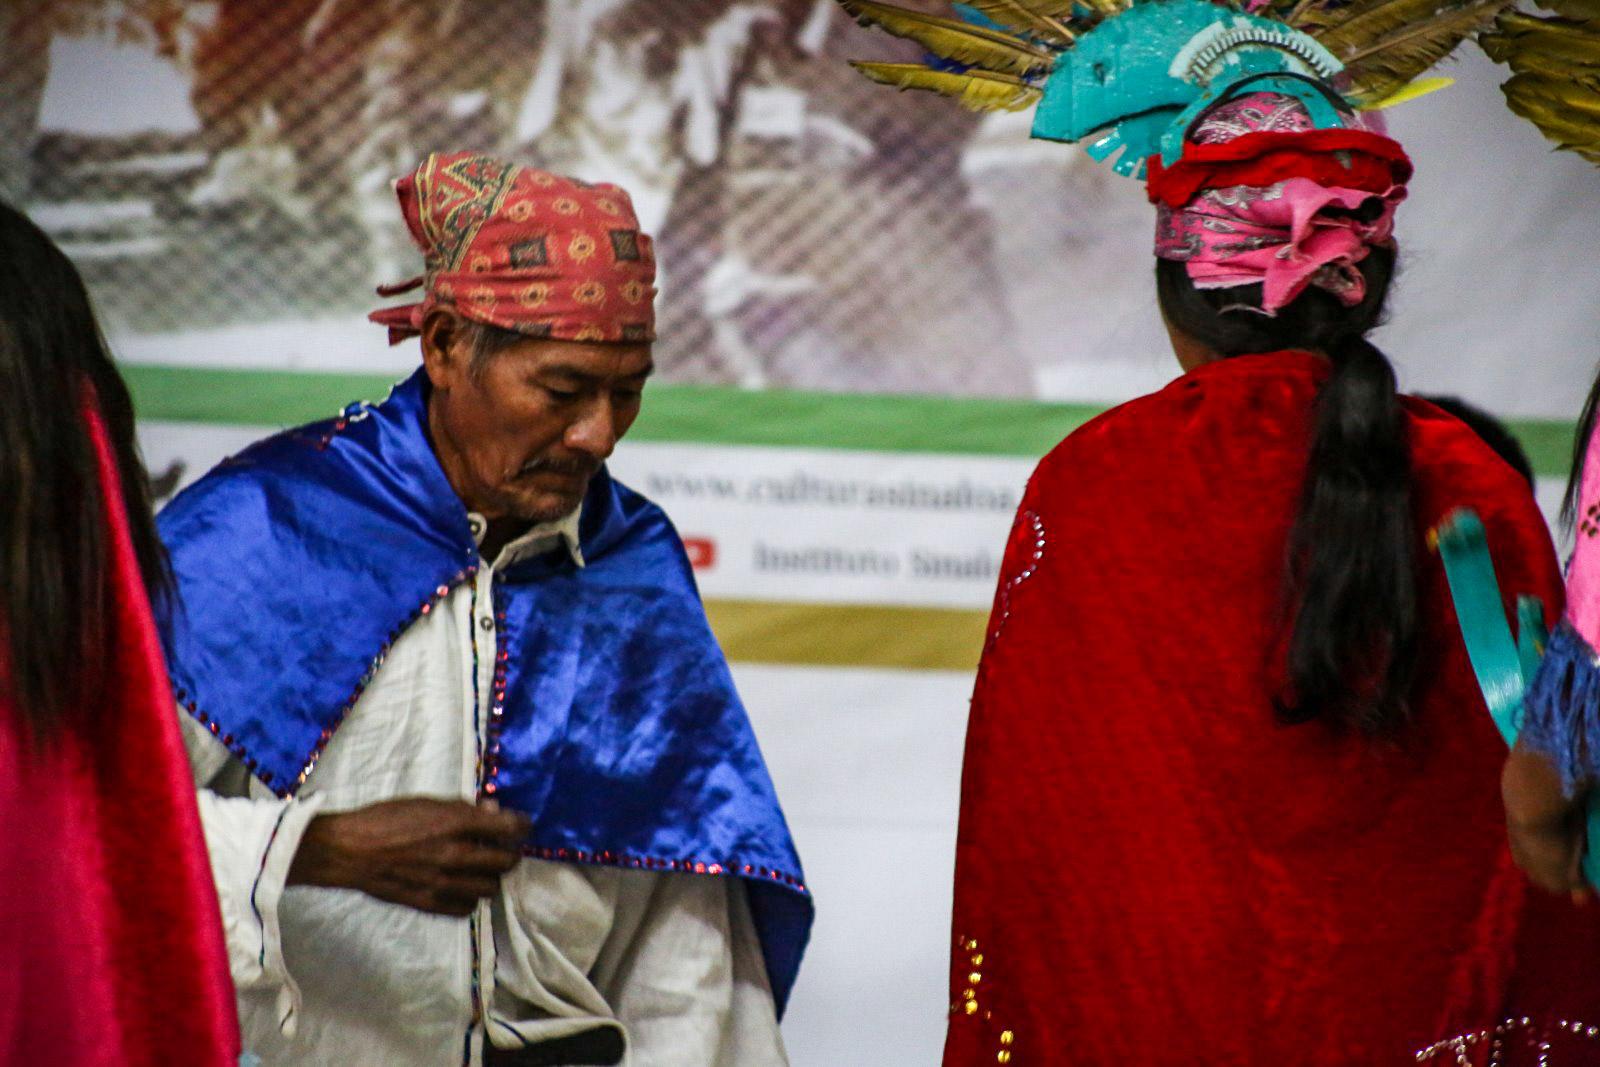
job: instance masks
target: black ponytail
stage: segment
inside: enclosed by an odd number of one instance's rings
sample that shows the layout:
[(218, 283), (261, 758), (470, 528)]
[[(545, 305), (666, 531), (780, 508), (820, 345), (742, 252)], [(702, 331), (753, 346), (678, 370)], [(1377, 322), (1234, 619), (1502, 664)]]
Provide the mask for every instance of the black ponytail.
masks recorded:
[(1385, 355), (1357, 334), (1338, 339), (1327, 351), (1335, 370), (1318, 395), (1306, 478), (1290, 539), (1287, 579), (1293, 622), (1288, 645), (1289, 692), (1279, 701), (1280, 716), (1292, 723), (1322, 718), (1372, 734), (1386, 733), (1406, 720), (1415, 658), (1418, 618), (1415, 567), (1417, 533), (1412, 509), (1410, 455), (1394, 373)]
[(1182, 263), (1157, 260), (1158, 299), (1168, 323), (1224, 356), (1298, 348), (1327, 354), (1334, 371), (1318, 394), (1306, 475), (1289, 541), (1285, 572), (1287, 635), (1287, 684), (1277, 703), (1280, 719), (1293, 724), (1317, 720), (1372, 736), (1394, 732), (1408, 719), (1419, 629), (1416, 578), (1417, 534), (1412, 506), (1410, 452), (1394, 372), (1386, 356), (1363, 336), (1379, 321), (1396, 262), (1392, 248), (1378, 247), (1358, 265), (1367, 282), (1363, 302), (1348, 309), (1330, 293), (1312, 287), (1272, 317), (1248, 309), (1261, 307), (1260, 285), (1210, 291), (1194, 288)]
[(1583, 473), (1588, 447), (1595, 428), (1597, 409), (1600, 405), (1600, 377), (1597, 378), (1588, 395), (1576, 428), (1568, 483), (1564, 496), (1560, 519), (1564, 528), (1570, 531), (1576, 520)]

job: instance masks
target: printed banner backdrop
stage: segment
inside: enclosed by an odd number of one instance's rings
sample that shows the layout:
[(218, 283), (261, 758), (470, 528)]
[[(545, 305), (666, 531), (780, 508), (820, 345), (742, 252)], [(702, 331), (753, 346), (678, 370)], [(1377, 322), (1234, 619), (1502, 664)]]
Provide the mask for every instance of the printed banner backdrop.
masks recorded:
[[(845, 57), (911, 58), (892, 41), (856, 28), (828, 0), (8, 0), (0, 5), (0, 194), (26, 207), (83, 268), (139, 404), (145, 453), (165, 495), (257, 436), (381, 395), (418, 357), (364, 322), (375, 285), (418, 273), (387, 184), (433, 149), (475, 148), (630, 188), (663, 256), (660, 379), (613, 469), (675, 516), (765, 746), (820, 901), (820, 924), (785, 1027), (795, 1067), (935, 1063), (942, 1034), (950, 871), (966, 700), (1010, 515), (1036, 457), (1104, 406), (1158, 387), (1176, 373), (1153, 304), (1149, 247), (1153, 223), (1141, 190), (1066, 146), (1029, 142), (1027, 115), (973, 116), (946, 101), (869, 86), (844, 64)], [(1600, 172), (1549, 147), (1502, 106), (1497, 69), (1475, 54), (1448, 68), (1459, 84), (1397, 110), (1390, 119), (1420, 172), (1399, 220), (1405, 267), (1381, 341), (1413, 391), (1460, 395), (1510, 419), (1535, 459), (1547, 507), (1558, 494), (1573, 416), (1600, 356)]]

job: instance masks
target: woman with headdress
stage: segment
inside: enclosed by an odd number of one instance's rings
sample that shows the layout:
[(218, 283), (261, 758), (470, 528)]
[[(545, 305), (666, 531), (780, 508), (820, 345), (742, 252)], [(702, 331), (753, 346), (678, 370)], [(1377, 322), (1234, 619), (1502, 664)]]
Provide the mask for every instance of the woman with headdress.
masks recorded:
[(1039, 101), (1034, 136), (1091, 141), (1091, 155), (1122, 149), (1121, 171), (1145, 171), (1156, 212), (1156, 299), (1184, 375), (1163, 390), (1109, 411), (1065, 439), (1033, 473), (1009, 541), (969, 721), (958, 840), (947, 1064), (1197, 1064), (1600, 1063), (1600, 924), (1525, 884), (1508, 854), (1497, 782), (1506, 751), (1480, 695), (1427, 534), (1452, 508), (1471, 507), (1483, 518), (1504, 589), (1560, 606), (1561, 580), (1548, 533), (1526, 483), (1461, 421), (1398, 392), (1391, 362), (1371, 342), (1396, 270), (1393, 221), (1413, 168), (1404, 150), (1353, 111), (1337, 57), (1288, 25), (1206, 3), (1091, 4), (1099, 24), (1066, 27), (1070, 4), (978, 3), (1016, 35), (891, 12), (885, 5), (844, 0), (851, 11), (960, 62), (937, 69), (864, 64), (876, 79), (1017, 106)]
[(1411, 169), (1397, 143), (1362, 129), (1312, 131), (1299, 100), (1262, 92), (1224, 102), (1195, 126), (1176, 165), (1154, 168), (1158, 302), (1184, 375), (1165, 390), (1116, 409), (1066, 439), (1034, 473), (1014, 532), (969, 726), (957, 875), (955, 1004), (948, 1063), (983, 1062), (979, 1049), (1026, 1045), (1045, 1063), (1059, 1050), (1084, 1063), (1381, 1064), (1423, 1055), (1451, 1062), (1477, 1033), (1510, 1049), (1580, 1040), (1555, 1024), (1600, 1013), (1592, 983), (1557, 996), (1527, 985), (1600, 960), (1593, 922), (1573, 915), (1570, 940), (1524, 951), (1562, 904), (1530, 897), (1507, 856), (1495, 783), (1504, 754), (1456, 632), (1442, 570), (1423, 536), (1452, 508), (1473, 507), (1485, 520), (1505, 589), (1561, 603), (1559, 572), (1544, 524), (1525, 483), (1461, 422), (1399, 394), (1388, 358), (1369, 342), (1395, 273), (1392, 219)]
[(215, 893), (149, 599), (166, 589), (165, 563), (151, 515), (129, 396), (106, 351), (79, 275), (59, 249), (20, 213), (0, 203), (0, 1064), (225, 1066), (239, 1061), (239, 1039)]

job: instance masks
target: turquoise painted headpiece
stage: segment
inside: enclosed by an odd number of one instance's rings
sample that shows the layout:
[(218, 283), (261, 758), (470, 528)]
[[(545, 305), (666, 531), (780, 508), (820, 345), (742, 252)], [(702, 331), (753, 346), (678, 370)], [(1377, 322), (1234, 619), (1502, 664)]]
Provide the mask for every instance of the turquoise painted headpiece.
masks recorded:
[(1035, 108), (1034, 138), (1083, 143), (1096, 160), (1116, 156), (1115, 169), (1128, 176), (1142, 176), (1148, 158), (1159, 154), (1168, 165), (1178, 160), (1187, 131), (1206, 110), (1242, 90), (1277, 93), (1298, 99), (1317, 128), (1345, 128), (1353, 105), (1330, 84), (1345, 69), (1335, 55), (1314, 38), (1281, 22), (1207, 0), (1096, 0), (975, 0), (953, 6), (959, 18), (940, 18), (868, 0), (838, 0), (857, 20), (919, 43), (933, 57), (925, 64), (862, 62), (854, 65), (873, 79), (902, 88), (928, 89), (950, 95), (979, 110)]
[(1058, 57), (1044, 84), (1032, 131), (1035, 138), (1078, 143), (1100, 132), (1085, 148), (1098, 161), (1119, 153), (1114, 169), (1125, 175), (1140, 176), (1148, 158), (1159, 153), (1166, 164), (1177, 162), (1187, 130), (1204, 111), (1241, 88), (1278, 93), (1300, 99), (1317, 128), (1342, 128), (1351, 108), (1326, 84), (1344, 68), (1317, 40), (1275, 21), (1250, 15), (1202, 0), (1147, 0), (1100, 24)]
[(1136, 175), (1153, 154), (1173, 164), (1194, 118), (1251, 79), (1254, 90), (1294, 97), (1318, 128), (1344, 126), (1338, 116), (1349, 104), (1363, 111), (1389, 107), (1446, 87), (1451, 79), (1424, 75), (1468, 41), (1476, 41), (1492, 61), (1509, 66), (1515, 75), (1502, 87), (1511, 110), (1535, 125), (1558, 146), (1600, 164), (1600, 83), (1592, 76), (1600, 49), (1600, 18), (1584, 22), (1576, 4), (1538, 0), (1550, 15), (1537, 15), (1513, 0), (1442, 0), (1418, 4), (1329, 0), (970, 0), (951, 5), (962, 18), (944, 18), (872, 0), (837, 0), (856, 20), (917, 43), (928, 53), (927, 62), (855, 62), (866, 76), (893, 87), (940, 92), (975, 110), (1038, 110), (1033, 135), (1050, 140), (1086, 141), (1096, 157), (1117, 156), (1117, 170)]

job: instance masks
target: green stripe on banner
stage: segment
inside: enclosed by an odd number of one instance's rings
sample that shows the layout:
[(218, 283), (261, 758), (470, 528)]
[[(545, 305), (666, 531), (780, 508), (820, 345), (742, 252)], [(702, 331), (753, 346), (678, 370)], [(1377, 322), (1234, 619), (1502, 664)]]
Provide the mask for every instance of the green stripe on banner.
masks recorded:
[[(646, 441), (1004, 455), (1040, 455), (1103, 409), (1099, 406), (1054, 404), (1015, 400), (744, 390), (736, 388), (653, 384), (640, 418), (629, 436)], [(380, 375), (193, 368), (125, 363), (121, 369), (133, 390), (139, 418), (162, 421), (288, 426), (329, 417), (353, 400), (383, 398), (394, 380)]]
[(800, 666), (828, 666), (973, 671), (978, 663), (988, 619), (987, 611), (869, 605), (798, 603), (711, 599), (705, 603), (708, 618), (726, 655), (732, 661)]
[[(811, 447), (878, 451), (1040, 456), (1102, 409), (1098, 406), (984, 398), (742, 390), (738, 388), (657, 384), (650, 389), (642, 415), (630, 435), (636, 440), (757, 446)], [(382, 398), (393, 381), (384, 375), (195, 368), (125, 363), (121, 368), (132, 389), (139, 417), (147, 420), (259, 426), (287, 426), (327, 418), (352, 400)], [(1538, 475), (1565, 477), (1575, 425), (1557, 420), (1518, 420), (1508, 423), (1528, 451)]]

